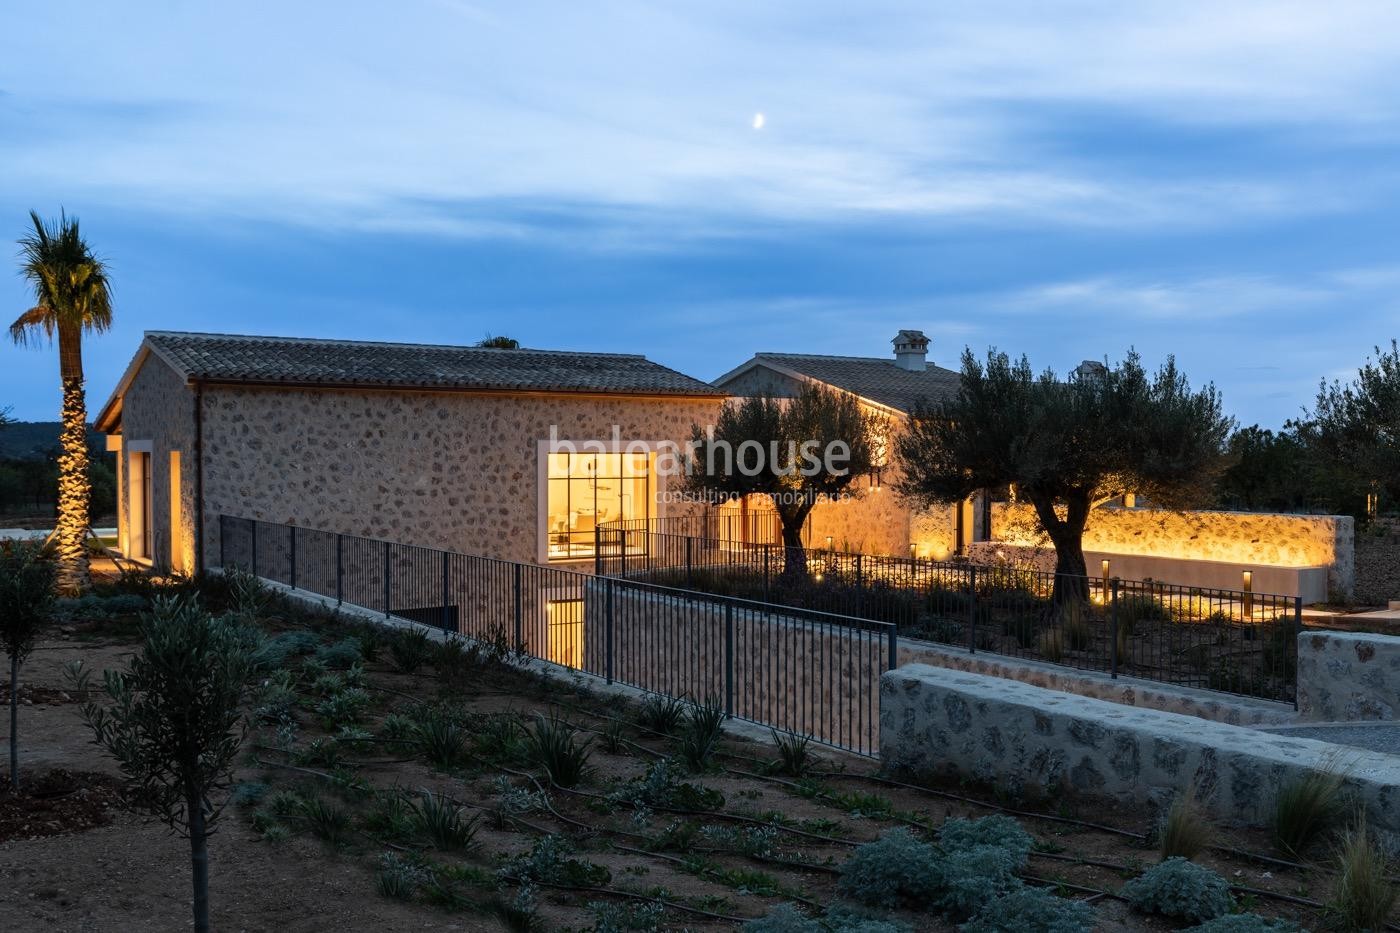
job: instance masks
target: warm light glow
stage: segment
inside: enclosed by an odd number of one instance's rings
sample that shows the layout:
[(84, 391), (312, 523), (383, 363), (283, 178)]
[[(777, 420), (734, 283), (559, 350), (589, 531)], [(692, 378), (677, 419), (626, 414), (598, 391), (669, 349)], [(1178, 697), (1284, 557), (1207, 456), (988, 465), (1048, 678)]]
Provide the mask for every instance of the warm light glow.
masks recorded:
[(833, 549), (833, 536), (829, 534), (826, 538), (826, 544), (829, 551)]
[(582, 667), (584, 613), (582, 600), (549, 600), (546, 607), (547, 623), (547, 645), (546, 656), (550, 661), (576, 669)]
[(1252, 572), (1247, 570), (1242, 572), (1243, 589), (1248, 592), (1252, 590)]

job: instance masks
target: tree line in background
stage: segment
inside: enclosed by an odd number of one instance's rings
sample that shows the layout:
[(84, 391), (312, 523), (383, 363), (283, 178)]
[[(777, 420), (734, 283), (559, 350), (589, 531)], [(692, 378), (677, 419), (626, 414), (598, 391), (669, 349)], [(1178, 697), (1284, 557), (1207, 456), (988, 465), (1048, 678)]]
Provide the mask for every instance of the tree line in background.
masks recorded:
[(1227, 448), (1230, 464), (1221, 476), (1215, 500), (1218, 507), (1258, 511), (1297, 511), (1348, 514), (1365, 523), (1377, 514), (1400, 511), (1400, 344), (1393, 340), (1388, 348), (1376, 347), (1375, 359), (1367, 359), (1352, 382), (1322, 382), (1313, 408), (1277, 432), (1255, 425), (1233, 433)]
[[(57, 423), (29, 423), (12, 421), (6, 412), (0, 412), (0, 515), (46, 518), (53, 517), (57, 501), (60, 452)], [(88, 513), (91, 522), (96, 523), (111, 519), (116, 510), (116, 480), (114, 455), (106, 451), (95, 434), (88, 438), (88, 476), (91, 489)]]

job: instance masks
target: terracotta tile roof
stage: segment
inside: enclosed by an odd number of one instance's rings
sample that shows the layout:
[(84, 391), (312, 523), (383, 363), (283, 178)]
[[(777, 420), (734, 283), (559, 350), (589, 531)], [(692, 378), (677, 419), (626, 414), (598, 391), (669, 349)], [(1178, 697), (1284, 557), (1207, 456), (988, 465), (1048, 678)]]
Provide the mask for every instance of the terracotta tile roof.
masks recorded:
[(508, 349), (156, 331), (145, 334), (149, 347), (185, 377), (228, 383), (387, 387), (437, 389), (539, 391), (692, 396), (723, 396), (716, 387), (636, 355), (524, 349)]
[(906, 413), (912, 412), (919, 400), (934, 403), (955, 395), (959, 389), (960, 377), (958, 372), (930, 364), (921, 372), (905, 370), (896, 365), (893, 359), (880, 358), (774, 353), (755, 354), (756, 361), (769, 361), (779, 367)]

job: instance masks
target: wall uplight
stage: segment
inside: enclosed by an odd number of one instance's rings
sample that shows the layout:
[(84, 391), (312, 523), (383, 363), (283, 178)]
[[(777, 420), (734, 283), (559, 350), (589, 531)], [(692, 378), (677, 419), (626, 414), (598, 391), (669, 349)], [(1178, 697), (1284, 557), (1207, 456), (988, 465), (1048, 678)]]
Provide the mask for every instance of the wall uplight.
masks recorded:
[(909, 546), (909, 551), (911, 559), (917, 557), (917, 544), (911, 543)]
[(829, 534), (826, 538), (826, 544), (828, 552), (833, 550), (833, 536)]

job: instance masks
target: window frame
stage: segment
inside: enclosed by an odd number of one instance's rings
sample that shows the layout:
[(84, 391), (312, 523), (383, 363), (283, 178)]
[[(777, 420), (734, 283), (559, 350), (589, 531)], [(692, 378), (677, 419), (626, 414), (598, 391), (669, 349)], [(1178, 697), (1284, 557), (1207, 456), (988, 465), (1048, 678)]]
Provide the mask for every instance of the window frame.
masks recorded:
[[(669, 449), (673, 442), (636, 440), (626, 441), (584, 439), (566, 441), (581, 455), (597, 454), (620, 455), (645, 453), (649, 459), (649, 514), (652, 519), (662, 517), (665, 511), (663, 493), (668, 486), (667, 478), (656, 469), (656, 456), (664, 449)], [(537, 445), (537, 561), (542, 564), (559, 564), (592, 561), (597, 557), (594, 552), (555, 557), (549, 553), (549, 461), (552, 454), (564, 452), (554, 448), (549, 440), (540, 440)]]

